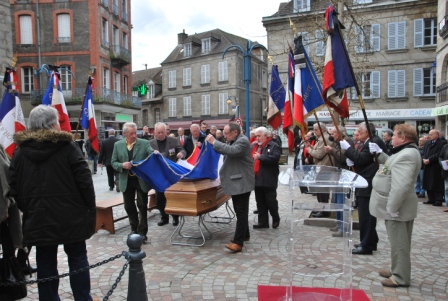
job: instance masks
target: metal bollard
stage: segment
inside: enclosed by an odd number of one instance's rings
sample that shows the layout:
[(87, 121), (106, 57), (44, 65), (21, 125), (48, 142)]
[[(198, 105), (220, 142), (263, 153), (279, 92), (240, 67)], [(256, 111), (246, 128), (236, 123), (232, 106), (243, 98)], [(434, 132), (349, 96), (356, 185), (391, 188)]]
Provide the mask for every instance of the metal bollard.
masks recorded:
[(129, 277), (128, 290), (127, 301), (147, 301), (148, 299), (146, 288), (145, 275), (142, 263), (142, 259), (146, 257), (145, 252), (141, 250), (141, 248), (143, 241), (141, 236), (137, 234), (130, 234), (127, 239), (127, 244), (129, 248), (129, 252), (125, 256), (129, 261)]

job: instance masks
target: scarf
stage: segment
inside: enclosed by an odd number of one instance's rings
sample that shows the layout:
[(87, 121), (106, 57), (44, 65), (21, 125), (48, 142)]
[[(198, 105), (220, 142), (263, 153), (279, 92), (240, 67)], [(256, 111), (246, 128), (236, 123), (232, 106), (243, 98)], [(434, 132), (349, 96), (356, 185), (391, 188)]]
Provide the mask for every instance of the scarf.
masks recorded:
[[(254, 163), (254, 168), (255, 176), (257, 176), (260, 168), (260, 161), (258, 158)], [(265, 148), (267, 144), (271, 139), (272, 138), (268, 137), (265, 142), (261, 145), (259, 154), (260, 153), (261, 154), (264, 148)], [(253, 149), (252, 150), (252, 158), (258, 151), (259, 145), (254, 145)]]

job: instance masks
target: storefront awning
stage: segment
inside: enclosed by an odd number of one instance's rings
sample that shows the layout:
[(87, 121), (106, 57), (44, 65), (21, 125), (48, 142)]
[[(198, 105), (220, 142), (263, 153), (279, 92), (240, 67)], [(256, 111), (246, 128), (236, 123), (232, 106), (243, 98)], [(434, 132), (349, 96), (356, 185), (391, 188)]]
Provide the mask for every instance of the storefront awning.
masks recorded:
[(435, 107), (437, 108), (432, 109), (431, 114), (431, 116), (437, 116), (444, 115), (448, 115), (448, 105), (444, 105), (446, 106)]
[(214, 125), (219, 129), (223, 129), (224, 127), (225, 126), (229, 124), (230, 120), (231, 119), (228, 118), (224, 119), (209, 119), (201, 121), (207, 123), (207, 127), (210, 128), (210, 126)]
[(163, 122), (169, 125), (171, 130), (176, 130), (180, 127), (181, 127), (185, 129), (189, 129), (192, 123), (192, 121), (171, 121), (167, 120)]

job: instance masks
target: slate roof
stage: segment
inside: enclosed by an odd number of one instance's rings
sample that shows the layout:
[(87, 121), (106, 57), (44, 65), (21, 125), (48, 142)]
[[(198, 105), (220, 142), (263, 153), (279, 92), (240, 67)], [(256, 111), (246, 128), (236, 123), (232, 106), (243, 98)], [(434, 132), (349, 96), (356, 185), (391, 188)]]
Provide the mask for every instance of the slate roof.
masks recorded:
[(155, 67), (157, 68), (153, 68), (136, 71), (133, 72), (133, 86), (138, 86), (143, 83), (147, 83), (150, 79), (151, 80), (156, 84), (162, 84), (162, 67)]

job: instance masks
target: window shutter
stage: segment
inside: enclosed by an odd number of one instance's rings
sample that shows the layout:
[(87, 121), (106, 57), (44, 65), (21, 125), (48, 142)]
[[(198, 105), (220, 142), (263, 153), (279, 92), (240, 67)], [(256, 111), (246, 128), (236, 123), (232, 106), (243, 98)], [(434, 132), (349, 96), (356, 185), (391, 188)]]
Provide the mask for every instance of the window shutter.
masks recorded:
[(423, 93), (423, 69), (421, 68), (416, 68), (418, 69), (414, 69), (414, 96), (421, 96)]
[(405, 97), (405, 70), (397, 70), (397, 97)]
[(20, 16), (19, 20), (20, 26), (20, 39), (21, 39), (20, 43), (26, 45), (33, 44), (32, 27), (31, 16), (27, 15), (22, 15), (24, 16)]
[(394, 70), (390, 70), (392, 71), (388, 71), (388, 97), (393, 98), (391, 97), (396, 97), (396, 85), (397, 87), (396, 78), (396, 71)]
[(376, 98), (380, 97), (380, 71), (372, 71), (371, 74), (371, 88), (370, 86), (371, 92), (371, 97)]
[(364, 38), (362, 28), (359, 26), (355, 26), (355, 52), (358, 53), (362, 52), (364, 51), (363, 46), (364, 42)]
[(399, 22), (397, 25), (397, 37), (398, 35), (397, 42), (397, 49), (402, 49), (406, 48), (406, 36), (405, 38), (406, 30), (406, 23), (404, 22)]
[(298, 34), (301, 35), (302, 35), (302, 39), (305, 51), (309, 54), (310, 53), (309, 50), (309, 33), (307, 32), (302, 32)]
[(423, 47), (424, 27), (424, 23), (423, 19), (418, 19), (414, 20), (414, 48), (416, 48)]
[(374, 51), (380, 51), (380, 24), (372, 24), (371, 27), (370, 37), (371, 49)]

